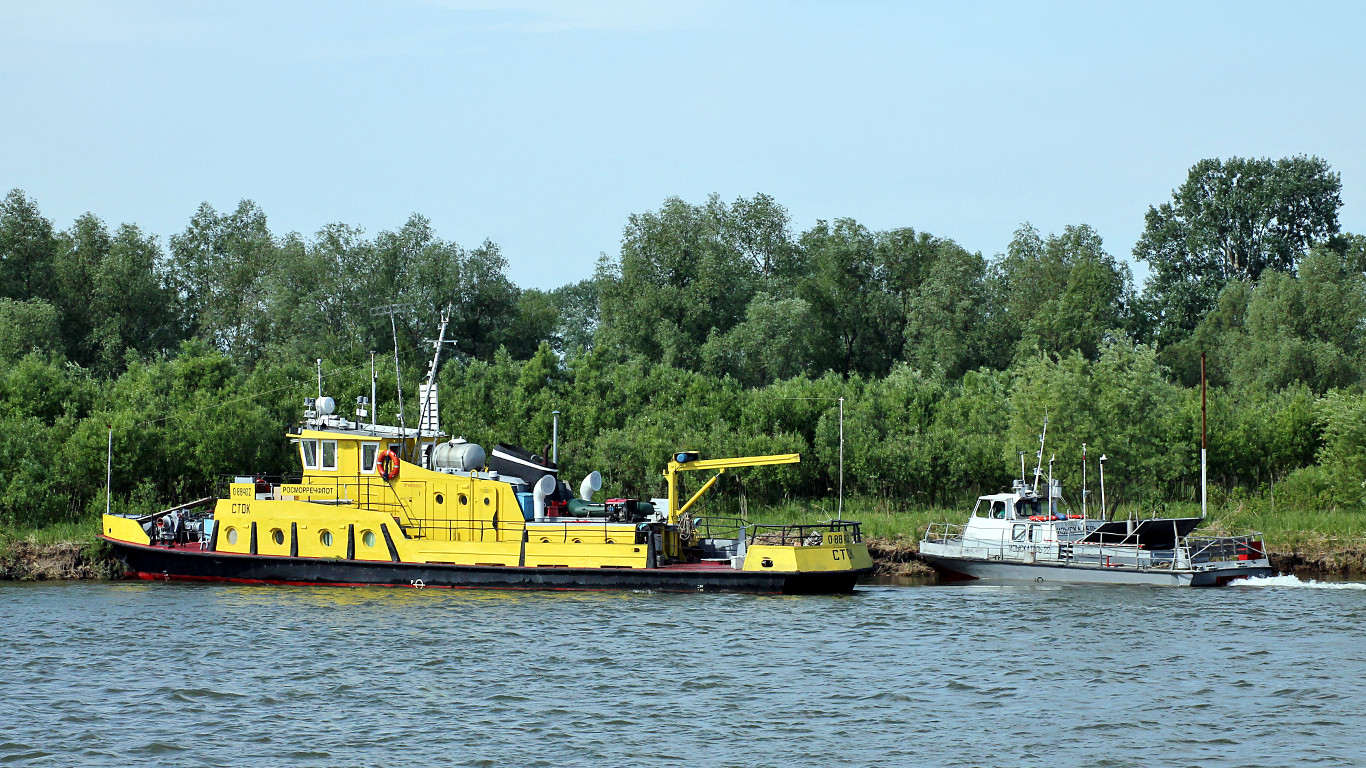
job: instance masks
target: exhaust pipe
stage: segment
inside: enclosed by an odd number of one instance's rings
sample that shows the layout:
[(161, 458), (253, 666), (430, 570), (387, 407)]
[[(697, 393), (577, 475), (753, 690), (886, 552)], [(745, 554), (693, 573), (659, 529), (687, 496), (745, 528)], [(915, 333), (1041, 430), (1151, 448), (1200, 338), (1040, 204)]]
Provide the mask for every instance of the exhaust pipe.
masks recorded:
[(582, 480), (579, 491), (580, 499), (584, 501), (591, 501), (593, 494), (602, 489), (602, 477), (599, 471), (593, 471)]
[(540, 478), (533, 489), (534, 511), (534, 520), (543, 522), (546, 518), (546, 498), (556, 490), (556, 482), (554, 476), (546, 475)]

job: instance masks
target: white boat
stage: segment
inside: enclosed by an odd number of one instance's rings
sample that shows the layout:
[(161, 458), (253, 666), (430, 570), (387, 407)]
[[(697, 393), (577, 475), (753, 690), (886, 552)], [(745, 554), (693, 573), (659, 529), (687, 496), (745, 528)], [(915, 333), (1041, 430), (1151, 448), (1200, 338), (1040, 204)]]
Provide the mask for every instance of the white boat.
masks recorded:
[(980, 579), (998, 581), (1044, 583), (1144, 584), (1176, 586), (1219, 586), (1238, 578), (1276, 576), (1269, 562), (1261, 534), (1226, 536), (1192, 536), (1202, 518), (1162, 518), (1107, 521), (1069, 513), (1061, 507), (1061, 483), (1050, 477), (1043, 496), (1021, 478), (1014, 481), (1011, 492), (980, 496), (966, 524), (932, 523), (920, 545), (920, 556), (946, 580)]

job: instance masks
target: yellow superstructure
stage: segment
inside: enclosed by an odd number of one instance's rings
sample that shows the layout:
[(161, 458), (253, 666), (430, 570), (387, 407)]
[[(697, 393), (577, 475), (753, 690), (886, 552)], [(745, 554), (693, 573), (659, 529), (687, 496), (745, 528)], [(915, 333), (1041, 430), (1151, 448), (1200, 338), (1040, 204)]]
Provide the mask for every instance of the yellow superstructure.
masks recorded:
[(434, 471), (400, 460), (398, 476), (388, 481), (379, 475), (375, 458), (386, 448), (412, 456), (417, 451), (415, 439), (377, 438), (373, 435), (305, 429), (294, 435), (305, 468), (300, 482), (272, 485), (267, 493), (253, 483), (232, 483), (229, 498), (218, 500), (214, 513), (218, 551), (248, 554), (490, 566), (646, 568), (647, 548), (636, 540), (636, 526), (629, 523), (569, 523), (528, 521), (510, 483), (477, 471), (454, 474)]

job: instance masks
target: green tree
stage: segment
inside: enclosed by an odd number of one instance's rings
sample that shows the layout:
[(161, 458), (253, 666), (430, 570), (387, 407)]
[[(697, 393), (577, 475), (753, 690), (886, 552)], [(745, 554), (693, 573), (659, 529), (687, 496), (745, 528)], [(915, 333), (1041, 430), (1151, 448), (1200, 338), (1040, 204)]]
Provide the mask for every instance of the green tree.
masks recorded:
[(688, 368), (698, 367), (701, 348), (714, 331), (724, 334), (743, 320), (747, 306), (766, 278), (796, 274), (795, 251), (787, 243), (787, 213), (768, 198), (761, 197), (728, 205), (713, 194), (704, 205), (693, 205), (671, 197), (659, 211), (632, 215), (625, 230), (619, 259), (599, 264), (598, 281), (603, 338), (607, 347)]
[(202, 204), (183, 233), (171, 237), (172, 278), (183, 303), (183, 315), (192, 333), (233, 357), (252, 363), (262, 355), (268, 334), (269, 316), (267, 312), (268, 279), (278, 265), (278, 245), (268, 228), (265, 213), (253, 201), (243, 200), (232, 214), (222, 215), (207, 203)]
[(996, 345), (993, 357), (1001, 367), (1010, 354), (1065, 354), (1075, 350), (1092, 360), (1097, 359), (1105, 339), (1113, 332), (1127, 330), (1132, 289), (1129, 269), (1104, 251), (1101, 237), (1087, 225), (1066, 226), (1062, 234), (1043, 237), (1027, 222), (1014, 236), (1005, 255), (992, 265), (989, 283), (993, 312), (990, 335)]
[(1152, 334), (1163, 345), (1185, 338), (1214, 307), (1220, 290), (1232, 280), (1257, 281), (1265, 270), (1290, 272), (1313, 244), (1338, 232), (1338, 209), (1341, 205), (1340, 176), (1318, 157), (1297, 156), (1279, 159), (1204, 159), (1191, 168), (1186, 181), (1174, 191), (1172, 201), (1148, 209), (1145, 229), (1134, 249), (1134, 256), (1150, 264), (1151, 273), (1143, 297), (1152, 316)]
[(990, 345), (986, 336), (992, 311), (986, 287), (986, 262), (979, 253), (971, 253), (949, 241), (936, 241), (935, 255), (905, 305), (905, 342), (903, 358), (913, 366), (925, 370), (939, 370), (956, 382), (965, 372), (991, 363), (989, 356)]
[(745, 386), (761, 386), (777, 380), (794, 377), (811, 371), (816, 354), (810, 333), (812, 315), (809, 304), (802, 298), (777, 298), (767, 293), (760, 293), (748, 304), (745, 320), (726, 333), (714, 333), (703, 346), (701, 353), (706, 371), (719, 376), (729, 376)]
[(832, 224), (822, 220), (801, 236), (800, 243), (809, 265), (807, 275), (800, 284), (799, 295), (809, 304), (812, 321), (811, 331), (817, 346), (817, 364), (821, 370), (833, 370), (847, 377), (854, 373), (884, 376), (900, 354), (903, 343), (903, 315), (895, 300), (880, 284), (883, 276), (877, 254), (877, 239), (873, 233), (852, 219), (837, 219)]
[(49, 303), (39, 299), (20, 301), (8, 298), (0, 298), (0, 360), (7, 363), (19, 360), (33, 352), (41, 354), (60, 354), (63, 350), (60, 329), (60, 313)]
[(1231, 282), (1221, 291), (1215, 309), (1204, 318), (1191, 337), (1171, 345), (1163, 351), (1163, 359), (1172, 361), (1178, 379), (1190, 387), (1199, 384), (1199, 351), (1206, 351), (1209, 381), (1219, 385), (1280, 390), (1302, 382), (1318, 395), (1336, 387), (1350, 387), (1361, 381), (1366, 364), (1366, 275), (1354, 270), (1350, 258), (1328, 247), (1316, 247), (1302, 260), (1297, 274), (1268, 271), (1256, 285), (1246, 281)]
[(57, 293), (54, 266), (58, 245), (51, 222), (42, 216), (35, 201), (28, 197), (19, 189), (10, 191), (0, 203), (0, 298), (9, 298), (21, 301), (36, 299), (55, 302)]
[(122, 372), (128, 352), (132, 352), (144, 359), (174, 349), (182, 339), (182, 330), (176, 310), (176, 298), (165, 269), (164, 256), (155, 236), (144, 234), (136, 225), (122, 224), (113, 235), (107, 254), (94, 269), (88, 289), (91, 297), (90, 329), (86, 347), (98, 356), (93, 362), (96, 369), (107, 376)]
[(599, 326), (599, 286), (596, 279), (589, 278), (551, 290), (550, 297), (554, 303), (556, 323), (552, 338), (557, 352), (566, 358), (573, 358), (586, 353), (593, 347), (594, 336)]

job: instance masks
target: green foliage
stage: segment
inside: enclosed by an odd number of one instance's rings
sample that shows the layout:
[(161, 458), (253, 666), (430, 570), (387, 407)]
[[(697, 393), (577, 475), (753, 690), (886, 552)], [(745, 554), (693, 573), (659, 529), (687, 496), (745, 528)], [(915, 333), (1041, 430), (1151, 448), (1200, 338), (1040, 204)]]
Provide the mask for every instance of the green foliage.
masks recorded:
[(18, 301), (8, 298), (0, 298), (0, 361), (8, 362), (17, 360), (32, 352), (43, 354), (61, 353), (63, 347), (60, 332), (60, 313), (52, 304), (41, 299)]
[(1173, 201), (1148, 209), (1145, 230), (1134, 249), (1134, 256), (1149, 263), (1152, 273), (1144, 294), (1156, 338), (1169, 344), (1189, 335), (1212, 308), (1223, 286), (1234, 280), (1257, 281), (1266, 269), (1290, 273), (1312, 245), (1338, 232), (1337, 210), (1341, 205), (1341, 181), (1324, 160), (1316, 157), (1296, 156), (1277, 160), (1236, 158), (1203, 160), (1192, 167), (1184, 184), (1173, 192)]
[(1303, 259), (1297, 275), (1270, 271), (1258, 282), (1234, 281), (1221, 290), (1216, 308), (1200, 323), (1192, 337), (1167, 346), (1162, 357), (1174, 367), (1178, 379), (1190, 386), (1199, 382), (1199, 351), (1206, 349), (1210, 379), (1219, 384), (1240, 384), (1276, 389), (1303, 384), (1319, 395), (1335, 387), (1357, 386), (1366, 370), (1366, 276), (1355, 269), (1349, 256), (1326, 247), (1317, 247)]
[[(248, 200), (226, 215), (205, 204), (166, 248), (131, 224), (110, 227), (90, 213), (59, 233), (22, 192), (12, 191), (0, 206), (0, 462), (0, 527), (73, 524), (104, 509), (105, 445), (112, 427), (115, 446), (111, 508), (137, 512), (209, 494), (222, 475), (298, 471), (283, 434), (316, 386), (314, 360), (323, 359), (324, 389), (346, 409), (356, 396), (370, 394), (370, 352), (377, 352), (378, 420), (397, 424), (395, 336), (410, 425), (437, 317), (450, 306), (449, 346), (440, 375), (443, 427), (489, 447), (501, 441), (548, 453), (554, 411), (560, 417), (560, 462), (568, 481), (601, 470), (611, 495), (650, 497), (664, 493), (660, 471), (671, 452), (694, 449), (713, 457), (800, 452), (801, 464), (728, 471), (708, 496), (706, 511), (765, 519), (832, 515), (843, 487), (847, 516), (869, 516), (871, 533), (918, 533), (933, 509), (957, 508), (1018, 478), (1022, 450), (1032, 473), (1043, 416), (1050, 421), (1043, 466), (1063, 481), (1067, 501), (1080, 506), (1081, 445), (1087, 443), (1092, 500), (1098, 488), (1095, 459), (1106, 454), (1107, 500), (1123, 509), (1193, 504), (1199, 496), (1200, 352), (1208, 355), (1210, 472), (1223, 521), (1349, 527), (1365, 506), (1366, 237), (1336, 233), (1337, 177), (1316, 160), (1206, 162), (1170, 204), (1152, 211), (1144, 243), (1155, 277), (1138, 303), (1127, 267), (1105, 252), (1099, 233), (1081, 224), (1047, 236), (1024, 224), (1002, 254), (991, 259), (909, 226), (877, 232), (851, 219), (825, 220), (794, 234), (786, 211), (765, 195), (693, 205), (677, 199), (629, 219), (619, 255), (600, 260), (594, 277), (548, 291), (515, 287), (496, 243), (468, 249), (440, 238), (422, 215), (373, 236), (339, 223), (308, 236), (271, 233), (264, 212)], [(370, 311), (390, 302), (413, 307), (390, 318)], [(1290, 193), (1309, 196), (1303, 211), (1282, 205)], [(1220, 228), (1219, 215), (1251, 217)]]
[(723, 334), (740, 322), (761, 278), (776, 278), (780, 284), (794, 272), (786, 211), (763, 195), (728, 206), (714, 195), (703, 205), (695, 206), (673, 197), (657, 212), (632, 215), (625, 230), (619, 260), (599, 265), (598, 280), (605, 345), (630, 354), (692, 368), (700, 362), (700, 349), (714, 330)]
[(24, 301), (35, 299), (53, 301), (57, 295), (56, 256), (58, 245), (51, 222), (41, 216), (36, 203), (19, 189), (10, 191), (0, 203), (0, 297)]
[[(1043, 237), (1028, 223), (1016, 232), (1005, 256), (993, 265), (990, 279), (991, 305), (999, 309), (992, 331), (997, 345), (1014, 341), (1016, 354), (1029, 355), (1041, 353), (1059, 355), (1078, 350), (1086, 359), (1096, 360), (1107, 337), (1129, 327), (1128, 306), (1131, 301), (1130, 271), (1104, 251), (1100, 236), (1087, 225), (1067, 226), (1062, 234)], [(1004, 365), (1009, 360), (998, 347), (997, 358)]]

